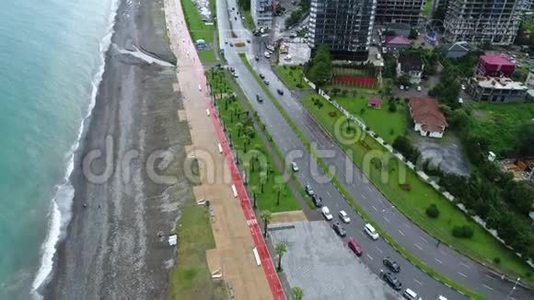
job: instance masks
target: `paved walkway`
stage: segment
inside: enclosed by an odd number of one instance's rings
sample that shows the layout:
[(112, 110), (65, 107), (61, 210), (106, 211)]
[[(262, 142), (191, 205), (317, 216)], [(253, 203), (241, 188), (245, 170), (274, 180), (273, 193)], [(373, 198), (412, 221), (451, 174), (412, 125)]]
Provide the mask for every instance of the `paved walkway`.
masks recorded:
[[(178, 60), (178, 83), (175, 88), (180, 91), (184, 101), (184, 111), (178, 114), (188, 120), (193, 143), (188, 152), (188, 157), (195, 157), (199, 162), (202, 183), (193, 190), (197, 200), (209, 199), (212, 210), (212, 229), (217, 249), (209, 251), (211, 269), (220, 269), (224, 280), (230, 288), (230, 294), (236, 299), (286, 299), (283, 290), (252, 209), (238, 170), (233, 160), (232, 153), (208, 93), (204, 71), (188, 33), (185, 23), (180, 0), (165, 0), (166, 19), (172, 49)], [(256, 247), (261, 260), (261, 267), (257, 266), (256, 260), (252, 250)], [(235, 186), (236, 198), (231, 185)]]

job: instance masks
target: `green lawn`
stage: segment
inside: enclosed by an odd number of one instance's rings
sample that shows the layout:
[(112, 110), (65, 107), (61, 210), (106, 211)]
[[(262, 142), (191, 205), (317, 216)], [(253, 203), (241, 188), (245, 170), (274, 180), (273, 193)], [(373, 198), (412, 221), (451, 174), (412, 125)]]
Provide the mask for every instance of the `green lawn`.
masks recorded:
[(511, 151), (516, 144), (517, 138), (519, 134), (519, 130), (522, 125), (534, 119), (534, 103), (501, 104), (481, 103), (475, 103), (472, 115), (469, 129), (472, 134), (488, 138), (490, 142), (490, 149), (497, 153), (505, 153)]
[(252, 17), (250, 11), (245, 11), (241, 9), (241, 15), (245, 17), (243, 24), (246, 29), (253, 30), (255, 27), (255, 25)]
[[(415, 173), (407, 169), (399, 161), (394, 158), (369, 136), (365, 136), (363, 140), (357, 143), (343, 144), (338, 142), (345, 151), (352, 150), (352, 159), (391, 202), (408, 217), (431, 235), (450, 245), (467, 255), (510, 274), (520, 275), (522, 277), (533, 270), (524, 263), (480, 226), (473, 222), (458, 209), (440, 195), (431, 187), (419, 179)], [(302, 103), (321, 126), (333, 136), (334, 126), (338, 118), (344, 118), (333, 106), (321, 98), (322, 108), (313, 103), (313, 95), (305, 98)], [(464, 240), (452, 237), (452, 226), (469, 224), (476, 231), (471, 239)], [(429, 219), (425, 213), (426, 208), (432, 203), (437, 205), (440, 211), (440, 216), (436, 219)], [(374, 163), (372, 157), (379, 157), (384, 153), (386, 158), (381, 164), (386, 170), (381, 173), (381, 167)], [(492, 260), (497, 257), (501, 258), (500, 265), (495, 265)], [(406, 171), (405, 180), (401, 180), (401, 175), (404, 168)], [(402, 181), (408, 185), (401, 186)]]
[[(221, 90), (223, 92), (222, 97), (218, 96), (217, 104), (220, 116), (224, 122), (227, 132), (227, 136), (230, 136), (234, 149), (238, 149), (241, 166), (248, 165), (248, 187), (254, 186), (256, 190), (257, 204), (261, 210), (268, 210), (272, 212), (278, 212), (299, 210), (300, 207), (288, 187), (286, 183), (278, 183), (277, 180), (281, 178), (283, 172), (277, 168), (271, 156), (269, 156), (264, 144), (256, 132), (253, 126), (253, 113), (244, 109), (238, 100), (234, 99), (230, 96), (231, 90), (228, 80), (231, 80), (228, 73), (221, 71), (211, 71), (208, 79), (210, 82), (214, 95), (220, 95)], [(256, 159), (252, 155), (253, 151), (250, 150), (255, 150), (258, 154)], [(280, 193), (279, 202), (277, 187), (281, 188)]]
[(215, 247), (215, 244), (209, 220), (209, 214), (206, 206), (197, 206), (194, 200), (189, 200), (184, 203), (177, 233), (179, 241), (176, 258), (177, 260), (175, 268), (171, 271), (170, 278), (170, 299), (228, 299), (227, 295), (223, 282), (214, 282), (211, 278), (206, 259), (206, 251)]
[(274, 70), (277, 75), (288, 88), (293, 90), (309, 88), (309, 86), (305, 83), (303, 79), (304, 75), (303, 72), (302, 67), (298, 66), (277, 66)]
[(194, 43), (198, 39), (204, 39), (208, 45), (208, 49), (199, 52), (199, 57), (203, 64), (212, 64), (216, 62), (216, 57), (215, 52), (218, 48), (215, 42), (216, 26), (214, 25), (206, 25), (202, 20), (200, 14), (194, 4), (192, 0), (181, 0), (182, 5), (184, 12), (185, 17), (189, 32)]
[(374, 131), (388, 143), (392, 144), (396, 137), (404, 135), (406, 131), (408, 121), (406, 104), (401, 100), (397, 105), (397, 110), (391, 113), (388, 109), (388, 104), (386, 100), (380, 109), (371, 108), (367, 106), (367, 99), (370, 97), (336, 97), (335, 100), (348, 111), (357, 116), (364, 121), (366, 125)]
[(422, 15), (427, 17), (431, 15), (432, 11), (432, 4), (434, 0), (425, 0), (425, 2), (422, 11)]

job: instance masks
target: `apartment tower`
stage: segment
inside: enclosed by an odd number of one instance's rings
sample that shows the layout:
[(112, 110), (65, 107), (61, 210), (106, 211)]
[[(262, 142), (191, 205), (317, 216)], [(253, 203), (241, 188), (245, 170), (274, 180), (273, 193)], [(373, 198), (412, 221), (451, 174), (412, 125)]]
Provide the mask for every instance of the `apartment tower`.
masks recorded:
[(449, 0), (444, 21), (445, 34), (444, 35), (445, 39), (451, 42), (462, 41), (466, 41), (474, 43), (490, 43), (496, 45), (509, 45), (513, 43), (518, 30), (522, 13), (524, 10), (527, 2), (524, 0)]
[(376, 23), (378, 24), (399, 23), (408, 24), (412, 26), (418, 25), (421, 12), (424, 4), (424, 0), (377, 0), (376, 17)]
[(308, 43), (313, 50), (322, 44), (326, 45), (331, 49), (333, 58), (339, 60), (363, 61), (367, 59), (371, 38), (375, 15), (376, 5), (376, 0), (311, 0), (309, 23)]

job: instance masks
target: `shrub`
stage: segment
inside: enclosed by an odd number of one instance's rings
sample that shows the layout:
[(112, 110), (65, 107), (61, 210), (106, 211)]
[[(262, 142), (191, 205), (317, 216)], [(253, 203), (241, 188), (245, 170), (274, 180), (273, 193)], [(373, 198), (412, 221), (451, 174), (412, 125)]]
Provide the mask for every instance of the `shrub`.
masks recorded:
[(296, 86), (298, 88), (303, 88), (303, 85), (301, 83), (297, 83)]
[(461, 238), (470, 238), (473, 236), (474, 232), (472, 228), (470, 226), (466, 225), (461, 225), (463, 226), (454, 226), (453, 229), (452, 234), (454, 237)]
[(337, 113), (334, 111), (332, 111), (328, 113), (329, 116), (333, 118), (337, 116)]
[(496, 265), (500, 264), (501, 259), (499, 257), (495, 257), (493, 260), (493, 263), (498, 264)]
[(406, 191), (410, 191), (411, 189), (411, 185), (406, 183), (407, 184), (399, 184), (399, 186), (402, 190)]
[(433, 219), (438, 218), (440, 212), (439, 211), (439, 210), (435, 204), (431, 204), (426, 210), (426, 213), (428, 217), (433, 218)]

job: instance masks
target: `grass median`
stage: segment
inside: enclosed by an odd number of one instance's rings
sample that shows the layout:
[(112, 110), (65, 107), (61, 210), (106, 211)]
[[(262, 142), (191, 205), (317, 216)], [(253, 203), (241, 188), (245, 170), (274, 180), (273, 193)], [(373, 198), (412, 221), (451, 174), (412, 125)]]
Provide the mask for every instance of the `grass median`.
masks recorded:
[(252, 200), (256, 197), (258, 207), (262, 210), (268, 210), (272, 212), (279, 212), (299, 210), (300, 207), (294, 197), (286, 183), (282, 180), (284, 170), (277, 168), (264, 143), (256, 131), (254, 124), (254, 112), (244, 108), (233, 92), (229, 82), (230, 78), (228, 72), (214, 69), (207, 73), (212, 93), (215, 97), (220, 119), (223, 120), (227, 136), (231, 140), (232, 148), (236, 150), (241, 169), (246, 171), (248, 188), (251, 192)]
[(301, 66), (275, 66), (274, 71), (280, 79), (288, 88), (293, 90), (304, 89), (309, 89), (309, 87), (304, 81), (304, 77), (303, 70)]
[(215, 244), (209, 220), (209, 215), (207, 207), (203, 206), (197, 206), (194, 200), (189, 200), (184, 203), (177, 233), (179, 240), (177, 252), (177, 261), (176, 266), (172, 271), (170, 275), (171, 284), (170, 287), (170, 299), (228, 299), (224, 285), (222, 281), (218, 282), (213, 281), (207, 264), (206, 255), (206, 251), (215, 247)]
[[(197, 52), (202, 63), (207, 64), (212, 64), (216, 62), (216, 54), (217, 48), (215, 35), (216, 33), (216, 29), (215, 25), (207, 25), (204, 23), (198, 10), (195, 6), (192, 0), (181, 0), (184, 15), (189, 32), (193, 43), (202, 38), (207, 44), (207, 49)], [(215, 4), (212, 5), (210, 0), (210, 7), (214, 13)]]
[(247, 68), (253, 75), (258, 83), (270, 98), (275, 106), (303, 144), (310, 151), (310, 155), (314, 158), (332, 181), (334, 185), (350, 205), (354, 209), (367, 221), (375, 225), (377, 229), (388, 243), (398, 252), (402, 255), (414, 265), (436, 280), (448, 285), (473, 299), (484, 299), (480, 295), (466, 288), (460, 284), (437, 272), (432, 269), (425, 263), (413, 255), (399, 244), (375, 223), (369, 216), (366, 211), (362, 209), (346, 189), (329, 170), (328, 165), (316, 155), (309, 142), (287, 113), (280, 104), (277, 98), (271, 92), (251, 66), (244, 54), (240, 54), (241, 59)]

